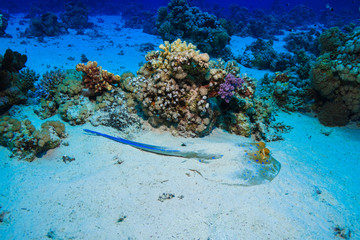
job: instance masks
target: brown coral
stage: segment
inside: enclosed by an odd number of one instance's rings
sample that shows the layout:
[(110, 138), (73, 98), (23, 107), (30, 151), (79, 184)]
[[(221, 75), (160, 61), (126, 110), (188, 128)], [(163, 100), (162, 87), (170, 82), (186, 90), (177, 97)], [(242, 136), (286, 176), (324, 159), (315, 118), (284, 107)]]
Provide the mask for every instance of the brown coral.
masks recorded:
[(83, 82), (85, 85), (85, 87), (93, 91), (97, 94), (100, 94), (105, 91), (110, 91), (112, 88), (112, 84), (116, 83), (120, 81), (120, 76), (118, 75), (114, 75), (114, 74), (102, 69), (102, 67), (97, 65), (97, 61), (90, 61), (85, 65), (81, 63), (80, 63), (76, 65), (76, 70), (84, 73), (83, 78)]

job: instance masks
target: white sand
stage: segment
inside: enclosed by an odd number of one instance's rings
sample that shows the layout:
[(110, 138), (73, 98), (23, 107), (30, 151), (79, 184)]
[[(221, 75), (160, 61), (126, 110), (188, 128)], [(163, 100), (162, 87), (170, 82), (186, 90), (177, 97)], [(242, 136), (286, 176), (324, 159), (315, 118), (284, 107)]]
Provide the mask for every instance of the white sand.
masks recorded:
[[(0, 224), (0, 239), (48, 239), (47, 234), (54, 239), (254, 239), (336, 239), (333, 228), (337, 225), (352, 230), (352, 239), (360, 239), (360, 173), (360, 155), (359, 151), (360, 131), (357, 127), (326, 128), (320, 125), (317, 119), (305, 115), (280, 113), (278, 119), (295, 128), (289, 133), (284, 134), (285, 141), (267, 143), (273, 155), (283, 165), (280, 174), (270, 183), (251, 187), (229, 186), (206, 180), (196, 172), (216, 171), (215, 163), (204, 164), (195, 160), (155, 155), (97, 136), (84, 134), (82, 128), (88, 128), (117, 136), (117, 131), (104, 127), (95, 128), (88, 124), (73, 127), (66, 123), (69, 147), (63, 145), (56, 149), (48, 151), (45, 155), (31, 163), (9, 158), (9, 150), (0, 146), (0, 207), (9, 212), (5, 217), (5, 222)], [(74, 68), (79, 61), (80, 54), (84, 53), (92, 60), (96, 60), (107, 70), (119, 73), (126, 69), (135, 72), (144, 55), (136, 50), (136, 44), (151, 42), (158, 45), (161, 41), (155, 37), (134, 30), (124, 29), (119, 32), (113, 32), (114, 22), (121, 23), (119, 18), (103, 16), (105, 23), (101, 24), (100, 31), (107, 34), (109, 38), (92, 40), (85, 36), (68, 35), (60, 38), (47, 39), (47, 44), (40, 44), (33, 40), (26, 40), (28, 45), (19, 45), (20, 41), (11, 29), (17, 28), (18, 19), (11, 19), (9, 31), (14, 39), (0, 39), (0, 53), (8, 47), (21, 52), (26, 51), (29, 58), (27, 65), (40, 73), (46, 72), (46, 65)], [(184, 142), (191, 147), (228, 155), (236, 148), (235, 144), (249, 141), (249, 139), (229, 134), (217, 129), (211, 135), (200, 139), (188, 139), (176, 138), (167, 133), (153, 132), (141, 132), (132, 140), (177, 148)], [(114, 45), (128, 43), (129, 47), (122, 47), (126, 55), (118, 56), (116, 47), (109, 46), (109, 39), (114, 39)], [(24, 107), (25, 114), (35, 123), (41, 122), (29, 107)], [(176, 196), (162, 202), (157, 199), (165, 192)], [(62, 155), (76, 157), (75, 161), (68, 163), (62, 161)], [(67, 60), (68, 55), (76, 57), (76, 61)], [(96, 50), (99, 45), (105, 45), (104, 50)], [(237, 37), (237, 46), (242, 48), (241, 41)], [(123, 216), (127, 217), (121, 222), (116, 222)], [(331, 131), (328, 137), (322, 133)], [(74, 47), (66, 47), (70, 42)], [(316, 194), (316, 188), (322, 193)]]

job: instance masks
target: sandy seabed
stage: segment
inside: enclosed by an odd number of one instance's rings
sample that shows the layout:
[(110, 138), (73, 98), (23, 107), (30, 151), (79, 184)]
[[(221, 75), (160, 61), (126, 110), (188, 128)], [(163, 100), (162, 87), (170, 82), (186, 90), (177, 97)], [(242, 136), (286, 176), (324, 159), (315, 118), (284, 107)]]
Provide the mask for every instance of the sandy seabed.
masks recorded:
[[(284, 140), (268, 143), (272, 156), (282, 164), (281, 172), (272, 182), (251, 187), (231, 186), (208, 180), (201, 174), (210, 171), (216, 171), (216, 164), (221, 164), (221, 159), (205, 164), (192, 159), (163, 156), (146, 152), (97, 136), (84, 134), (83, 127), (117, 136), (122, 134), (107, 127), (93, 127), (89, 124), (78, 126), (66, 125), (68, 146), (62, 145), (30, 163), (8, 157), (10, 153), (5, 147), (0, 147), (0, 210), (8, 212), (0, 226), (0, 239), (216, 239), (314, 239), (318, 240), (339, 239), (334, 230), (337, 226), (351, 232), (351, 239), (360, 239), (360, 129), (354, 126), (329, 128), (320, 125), (317, 119), (300, 113), (280, 113), (276, 119), (294, 127), (289, 133), (283, 134)], [(27, 54), (28, 58), (27, 66), (41, 74), (52, 67), (74, 68), (80, 60), (80, 55), (84, 54), (91, 60), (95, 60), (105, 69), (118, 74), (128, 70), (135, 73), (144, 59), (144, 53), (139, 50), (139, 44), (149, 42), (158, 45), (162, 42), (159, 38), (145, 34), (138, 30), (122, 28), (116, 32), (116, 26), (122, 26), (121, 18), (116, 16), (99, 16), (92, 19), (102, 37), (92, 38), (86, 35), (76, 35), (74, 31), (58, 38), (46, 38), (43, 44), (34, 39), (19, 39), (18, 27), (22, 32), (26, 26), (19, 25), (20, 15), (11, 19), (7, 32), (12, 35), (12, 39), (0, 39), (0, 52), (4, 53), (7, 48)], [(193, 148), (227, 155), (236, 150), (238, 143), (249, 142), (250, 139), (229, 134), (216, 128), (208, 137), (194, 139), (179, 138), (162, 131), (151, 132), (144, 130), (132, 135), (132, 140), (161, 146), (178, 147), (183, 143)], [(231, 48), (237, 53), (254, 39), (232, 37)], [(32, 112), (32, 106), (23, 106), (23, 112), (36, 126), (43, 122)], [(241, 67), (241, 72), (260, 78), (265, 72)], [(66, 154), (76, 160), (65, 164), (61, 158)], [(58, 120), (60, 116), (53, 116), (50, 120)], [(104, 23), (97, 23), (98, 18), (104, 19)]]

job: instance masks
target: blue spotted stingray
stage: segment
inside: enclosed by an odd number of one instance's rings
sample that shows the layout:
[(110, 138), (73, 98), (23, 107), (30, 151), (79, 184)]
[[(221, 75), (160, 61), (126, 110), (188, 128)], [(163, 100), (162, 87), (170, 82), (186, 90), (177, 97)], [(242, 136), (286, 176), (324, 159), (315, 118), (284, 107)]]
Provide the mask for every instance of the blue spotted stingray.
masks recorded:
[[(202, 174), (206, 179), (224, 184), (231, 185), (248, 186), (257, 185), (272, 181), (279, 173), (281, 166), (280, 162), (279, 162), (270, 155), (270, 151), (265, 147), (265, 143), (262, 142), (258, 143), (250, 143), (238, 144), (237, 147), (238, 154), (234, 157), (228, 157), (212, 164), (210, 164), (208, 168), (203, 169)], [(199, 151), (183, 151), (160, 146), (151, 145), (133, 141), (118, 137), (116, 137), (102, 133), (87, 129), (83, 131), (110, 139), (136, 148), (145, 151), (162, 155), (186, 158), (193, 158), (197, 159), (201, 162), (209, 162), (209, 160), (215, 160), (224, 157), (220, 154), (209, 154)]]

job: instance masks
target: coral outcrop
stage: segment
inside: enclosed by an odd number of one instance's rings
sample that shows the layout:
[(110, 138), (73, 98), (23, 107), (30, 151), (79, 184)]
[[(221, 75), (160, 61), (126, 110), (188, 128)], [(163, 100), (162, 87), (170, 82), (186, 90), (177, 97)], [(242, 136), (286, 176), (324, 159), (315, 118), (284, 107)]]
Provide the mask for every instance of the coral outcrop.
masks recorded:
[(230, 34), (226, 26), (226, 20), (222, 19), (218, 19), (215, 15), (210, 14), (206, 12), (202, 12), (198, 7), (191, 7), (188, 5), (186, 0), (172, 0), (165, 9), (164, 6), (158, 10), (158, 15), (156, 24), (159, 32), (163, 40), (172, 42), (179, 38), (192, 43), (198, 47), (202, 51), (214, 56), (223, 55), (224, 49), (230, 40)]
[(8, 25), (8, 18), (0, 9), (0, 37), (6, 36), (6, 32), (5, 31)]
[(88, 10), (87, 6), (83, 3), (79, 2), (67, 2), (65, 6), (65, 12), (61, 13), (60, 17), (66, 28), (79, 29), (83, 29), (92, 26), (92, 24), (88, 22)]
[(273, 40), (266, 41), (261, 39), (258, 39), (250, 45), (246, 47), (246, 48), (243, 54), (240, 58), (240, 63), (247, 67), (251, 67), (261, 69), (269, 69), (272, 71), (283, 71), (295, 64), (292, 55), (289, 53), (279, 53), (274, 50), (273, 45)]
[(193, 44), (184, 42), (179, 39), (172, 43), (167, 42), (160, 46), (160, 51), (149, 52), (146, 56), (147, 63), (142, 66), (138, 72), (138, 76), (127, 84), (136, 87), (131, 90), (136, 93), (136, 98), (149, 122), (153, 127), (165, 126), (169, 127), (173, 134), (186, 136), (197, 137), (207, 135), (216, 125), (236, 134), (247, 136), (253, 135), (257, 139), (274, 140), (278, 137), (269, 132), (271, 121), (271, 108), (262, 100), (254, 97), (256, 82), (244, 74), (240, 79), (239, 74), (240, 69), (235, 61), (223, 62), (225, 61), (209, 61), (208, 54), (200, 53)]
[(58, 23), (58, 18), (55, 14), (49, 13), (45, 13), (40, 16), (41, 17), (36, 17), (32, 19), (30, 24), (23, 35), (27, 37), (46, 37), (57, 36), (63, 34), (67, 32), (64, 26), (59, 21)]
[(59, 86), (63, 81), (64, 80), (66, 75), (64, 70), (62, 69), (55, 69), (48, 71), (42, 75), (42, 78), (41, 78), (39, 83), (37, 83), (37, 95), (42, 98), (47, 99), (52, 99), (54, 98)]
[(209, 108), (208, 95), (211, 92), (217, 92), (216, 88), (225, 75), (225, 71), (213, 69), (209, 70), (209, 55), (200, 53), (193, 44), (184, 42), (179, 39), (171, 44), (168, 42), (160, 46), (161, 51), (157, 51), (149, 52), (146, 56), (147, 63), (142, 66), (138, 72), (140, 78), (144, 78), (144, 82), (136, 97), (139, 101), (146, 116), (150, 117), (149, 121), (155, 126), (176, 124), (177, 131), (196, 135), (194, 136), (201, 136), (209, 132), (212, 128), (214, 117), (214, 112)]
[(100, 94), (105, 91), (110, 91), (112, 88), (112, 84), (118, 83), (120, 80), (120, 76), (118, 75), (114, 75), (114, 74), (102, 69), (102, 67), (97, 65), (97, 61), (90, 61), (85, 65), (81, 63), (80, 63), (76, 65), (76, 70), (79, 71), (83, 72), (83, 82), (86, 88), (93, 92), (92, 94)]
[[(82, 71), (70, 70), (65, 71), (59, 69), (55, 69), (45, 73), (37, 86), (36, 97), (40, 99), (40, 105), (34, 108), (34, 112), (42, 119), (48, 118), (58, 113), (62, 119), (72, 125), (78, 125), (83, 124), (89, 121), (95, 126), (102, 125), (111, 126), (119, 130), (128, 130), (130, 125), (133, 132), (141, 128), (140, 123), (140, 119), (135, 113), (133, 94), (129, 92), (134, 90), (134, 85), (129, 81), (135, 76), (127, 71), (120, 76), (116, 76), (103, 70), (92, 62), (87, 65), (91, 68), (86, 68), (86, 64), (80, 67), (90, 74), (85, 76)], [(83, 79), (99, 81), (101, 72), (105, 76), (113, 76), (116, 80), (116, 85), (110, 85), (111, 91), (96, 92), (87, 88)], [(90, 87), (96, 85), (87, 85)], [(94, 65), (93, 72), (91, 70)], [(112, 80), (111, 84), (115, 84)]]
[(262, 80), (262, 83), (259, 89), (259, 92), (264, 95), (269, 95), (280, 108), (286, 111), (290, 111), (295, 112), (295, 111), (310, 112), (313, 100), (315, 96), (315, 92), (312, 87), (310, 79), (301, 79), (295, 74), (288, 72), (276, 72), (273, 75), (265, 74)]
[(20, 70), (24, 67), (27, 60), (27, 56), (18, 52), (7, 49), (3, 57), (0, 54), (0, 114), (6, 111), (12, 106), (18, 104), (24, 104), (27, 100), (27, 95), (29, 90), (34, 90), (34, 83), (38, 78), (37, 74), (33, 71), (26, 69), (20, 72)]
[(64, 124), (58, 121), (47, 121), (42, 124), (40, 130), (36, 130), (35, 126), (27, 119), (21, 121), (17, 119), (12, 118), (8, 116), (4, 116), (0, 118), (0, 144), (9, 148), (13, 155), (18, 157), (23, 160), (29, 161), (33, 161), (38, 154), (57, 147), (61, 144), (61, 139), (65, 137), (65, 128)]
[[(340, 105), (343, 104), (347, 111), (350, 120), (360, 120), (360, 56), (360, 28), (355, 29), (351, 34), (344, 34), (335, 27), (324, 32), (320, 38), (321, 49), (323, 53), (317, 60), (311, 71), (312, 83), (314, 88), (322, 98), (322, 102), (335, 102)], [(330, 108), (324, 106), (323, 111)], [(347, 121), (341, 121), (344, 123)]]

